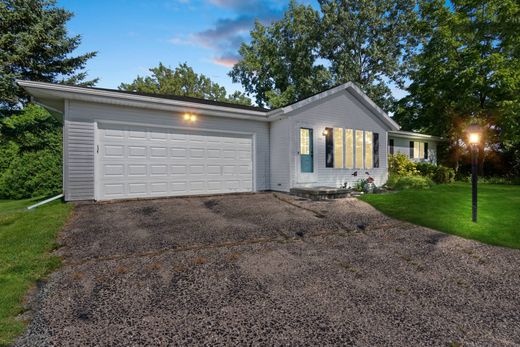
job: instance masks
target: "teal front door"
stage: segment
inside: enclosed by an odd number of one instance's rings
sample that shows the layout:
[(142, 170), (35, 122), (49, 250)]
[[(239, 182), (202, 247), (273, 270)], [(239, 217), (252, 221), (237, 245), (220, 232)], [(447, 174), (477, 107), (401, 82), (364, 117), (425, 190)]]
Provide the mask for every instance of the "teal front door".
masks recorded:
[(301, 173), (313, 173), (313, 129), (305, 128), (300, 128), (300, 151)]

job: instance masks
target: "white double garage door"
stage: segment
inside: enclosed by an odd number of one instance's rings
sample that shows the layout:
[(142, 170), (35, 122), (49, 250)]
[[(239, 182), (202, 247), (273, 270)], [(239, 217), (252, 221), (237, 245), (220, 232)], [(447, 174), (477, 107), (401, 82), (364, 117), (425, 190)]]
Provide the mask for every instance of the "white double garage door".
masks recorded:
[(239, 192), (248, 192), (253, 190), (253, 143), (251, 135), (232, 134), (209, 131), (203, 132), (194, 132), (185, 130), (132, 125), (99, 123), (97, 132), (96, 165), (96, 200), (124, 199), (129, 198), (213, 194)]

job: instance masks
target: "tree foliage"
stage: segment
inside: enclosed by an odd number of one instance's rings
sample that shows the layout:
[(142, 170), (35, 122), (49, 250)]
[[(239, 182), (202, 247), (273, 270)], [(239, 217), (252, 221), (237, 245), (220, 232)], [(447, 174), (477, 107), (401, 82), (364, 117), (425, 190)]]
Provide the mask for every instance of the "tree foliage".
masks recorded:
[(321, 28), (322, 36), (320, 48), (321, 56), (331, 62), (331, 72), (335, 83), (355, 82), (381, 107), (387, 111), (392, 109), (394, 100), (388, 82), (392, 82), (402, 88), (407, 70), (407, 59), (417, 47), (417, 38), (415, 30), (417, 15), (415, 11), (416, 0), (319, 0), (323, 17), (321, 21)]
[(151, 75), (146, 77), (138, 76), (133, 82), (120, 84), (119, 89), (127, 91), (160, 94), (165, 94), (183, 96), (188, 96), (217, 101), (229, 102), (246, 105), (250, 105), (252, 101), (242, 93), (237, 91), (228, 96), (225, 88), (214, 82), (209, 78), (203, 74), (197, 74), (186, 62), (173, 69), (160, 63), (159, 66), (150, 69)]
[(324, 65), (319, 63), (319, 50), (318, 45), (320, 38), (320, 14), (310, 6), (301, 5), (291, 1), (288, 9), (281, 20), (273, 22), (271, 26), (265, 26), (256, 21), (254, 28), (251, 32), (251, 42), (242, 44), (239, 51), (241, 59), (233, 68), (230, 74), (234, 82), (240, 82), (248, 94), (254, 96), (257, 104), (261, 106), (279, 107), (328, 88), (332, 85), (332, 79), (329, 71)]
[(257, 22), (251, 33), (251, 43), (243, 43), (239, 51), (241, 59), (233, 68), (230, 74), (234, 82), (240, 82), (249, 95), (254, 95), (258, 104), (277, 107), (290, 103), (326, 89), (331, 86), (350, 81), (357, 83), (367, 94), (386, 110), (391, 110), (393, 102), (390, 87), (390, 83), (402, 86), (406, 70), (406, 59), (416, 46), (414, 0), (320, 0), (321, 14), (311, 7), (291, 2), (283, 18), (267, 26)]
[(520, 33), (517, 22), (520, 12), (519, 4), (511, 0), (457, 0), (449, 4), (442, 0), (426, 0), (421, 3), (420, 10), (423, 45), (421, 52), (414, 58), (414, 68), (411, 72), (410, 77), (412, 82), (408, 88), (409, 95), (401, 100), (395, 115), (396, 120), (407, 130), (423, 131), (442, 136), (450, 140), (451, 158), (456, 168), (465, 150), (463, 143), (465, 136), (464, 131), (469, 124), (475, 122), (481, 124), (485, 130), (485, 142), (481, 147), (481, 168), (488, 153), (499, 150), (510, 150), (520, 143), (520, 63), (518, 46)]
[(21, 103), (27, 102), (27, 98), (20, 89), (14, 85), (14, 79), (26, 79), (35, 81), (54, 82), (59, 82), (68, 84), (93, 85), (97, 80), (86, 81), (86, 72), (82, 71), (87, 61), (96, 55), (95, 51), (75, 56), (71, 55), (79, 45), (82, 38), (78, 35), (69, 37), (65, 25), (74, 14), (59, 7), (55, 7), (55, 0), (0, 0), (0, 107), (11, 109), (19, 107)]

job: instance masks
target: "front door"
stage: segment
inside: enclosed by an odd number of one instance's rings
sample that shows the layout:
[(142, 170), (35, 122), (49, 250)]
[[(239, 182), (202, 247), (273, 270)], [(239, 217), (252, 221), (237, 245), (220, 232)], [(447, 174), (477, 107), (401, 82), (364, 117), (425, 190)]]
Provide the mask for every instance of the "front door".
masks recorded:
[(313, 129), (305, 128), (300, 128), (300, 157), (301, 173), (312, 173), (314, 168), (313, 161)]

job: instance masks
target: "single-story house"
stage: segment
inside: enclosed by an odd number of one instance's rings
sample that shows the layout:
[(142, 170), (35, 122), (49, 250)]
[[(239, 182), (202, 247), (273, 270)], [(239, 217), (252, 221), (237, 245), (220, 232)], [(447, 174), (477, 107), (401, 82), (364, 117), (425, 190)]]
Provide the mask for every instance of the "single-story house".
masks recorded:
[(149, 197), (216, 194), (270, 190), (285, 191), (299, 187), (352, 185), (358, 180), (372, 177), (377, 185), (383, 184), (388, 177), (387, 153), (403, 152), (415, 160), (436, 161), (436, 149), (439, 138), (415, 133), (399, 131), (399, 126), (353, 83), (344, 84), (278, 109), (269, 109), (177, 96), (134, 93), (125, 91), (18, 80), (18, 84), (30, 94), (34, 102), (40, 104), (63, 121), (63, 186), (66, 200), (107, 200)]

